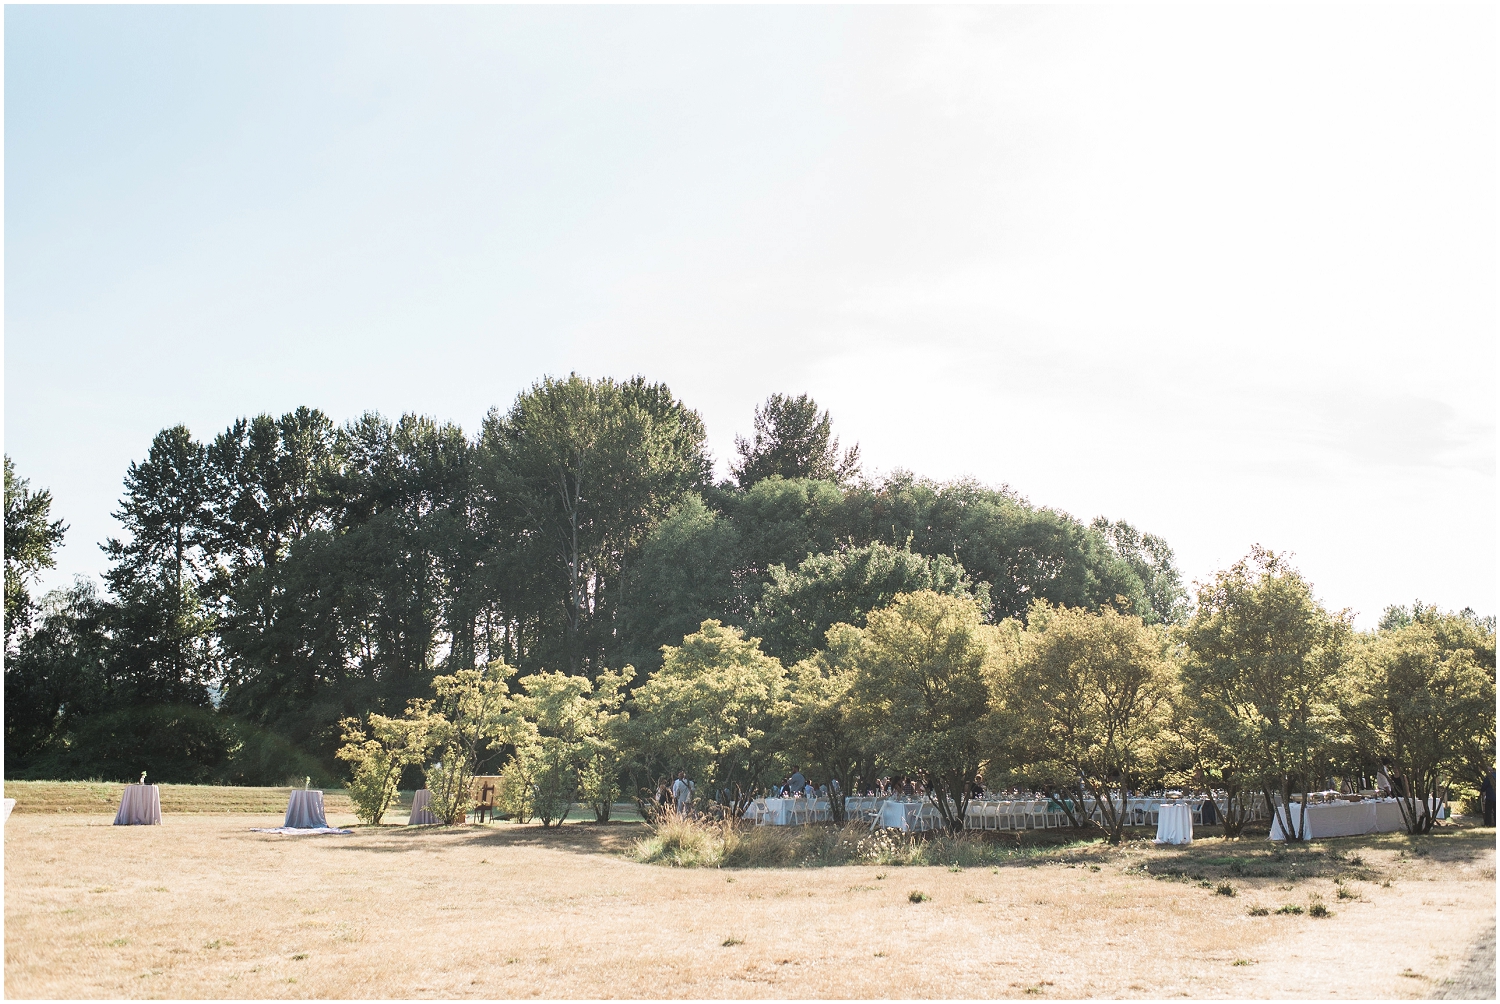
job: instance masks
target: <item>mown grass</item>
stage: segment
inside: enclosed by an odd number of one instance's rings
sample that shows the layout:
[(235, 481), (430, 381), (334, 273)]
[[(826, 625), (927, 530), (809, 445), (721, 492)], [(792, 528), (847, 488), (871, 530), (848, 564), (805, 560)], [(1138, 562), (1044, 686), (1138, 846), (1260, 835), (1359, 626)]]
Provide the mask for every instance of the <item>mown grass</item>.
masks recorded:
[[(159, 786), (163, 814), (247, 814), (270, 815), (285, 812), (291, 787), (254, 787), (164, 784)], [(15, 813), (88, 814), (113, 814), (118, 808), (125, 785), (113, 782), (63, 781), (10, 781), (4, 783), (5, 797), (16, 799)], [(351, 815), (354, 809), (345, 791), (324, 789), (325, 812)], [(402, 792), (400, 805), (391, 811), (409, 811), (412, 793)]]

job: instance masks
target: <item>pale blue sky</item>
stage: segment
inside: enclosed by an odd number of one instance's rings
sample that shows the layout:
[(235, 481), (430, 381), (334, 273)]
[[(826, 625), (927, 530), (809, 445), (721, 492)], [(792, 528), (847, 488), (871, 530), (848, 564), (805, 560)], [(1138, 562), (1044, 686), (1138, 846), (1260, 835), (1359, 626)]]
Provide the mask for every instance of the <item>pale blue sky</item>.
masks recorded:
[(6, 242), (5, 449), (73, 526), (50, 585), (100, 569), (124, 470), (161, 427), (182, 421), (207, 439), (238, 416), (313, 404), (342, 422), (365, 410), (427, 413), (468, 428), (545, 373), (662, 379), (704, 416), (721, 463), (758, 402), (774, 390), (813, 393), (874, 468), (1001, 482), (1080, 517), (1122, 517), (1170, 539), (1189, 577), (1203, 577), (1259, 543), (1293, 552), (1326, 601), (1372, 619), (1390, 601), (1495, 609), (1495, 25), (1490, 7), (1209, 6), (1157, 8), (608, 8), (8, 7), (5, 14)]

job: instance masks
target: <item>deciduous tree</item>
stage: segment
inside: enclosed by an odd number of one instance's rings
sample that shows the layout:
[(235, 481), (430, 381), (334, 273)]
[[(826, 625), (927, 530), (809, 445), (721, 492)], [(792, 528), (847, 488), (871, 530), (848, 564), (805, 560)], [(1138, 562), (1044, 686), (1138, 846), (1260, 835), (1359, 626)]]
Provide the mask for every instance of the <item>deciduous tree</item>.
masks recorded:
[(1352, 633), (1347, 613), (1331, 614), (1314, 598), (1311, 585), (1280, 555), (1256, 546), (1252, 554), (1198, 587), (1195, 615), (1181, 631), (1186, 648), (1183, 676), (1185, 693), (1228, 752), (1251, 775), (1290, 841), (1306, 839), (1305, 816), (1292, 823), (1288, 809), (1295, 790), (1305, 794), (1322, 773), (1338, 726), (1335, 700)]
[(893, 771), (921, 776), (930, 798), (949, 830), (962, 830), (974, 778), (983, 770), (990, 747), (990, 706), (996, 682), (995, 627), (982, 623), (978, 606), (969, 598), (922, 591), (898, 595), (889, 606), (868, 613), (853, 692), (874, 744)]

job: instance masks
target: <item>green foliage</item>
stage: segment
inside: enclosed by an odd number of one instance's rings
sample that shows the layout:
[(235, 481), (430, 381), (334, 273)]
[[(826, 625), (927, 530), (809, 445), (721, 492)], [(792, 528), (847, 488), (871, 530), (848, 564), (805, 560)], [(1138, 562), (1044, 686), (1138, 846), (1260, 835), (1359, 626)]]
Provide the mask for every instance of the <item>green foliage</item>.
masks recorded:
[(373, 714), (367, 715), (368, 731), (356, 718), (342, 721), (344, 746), (337, 753), (338, 758), (350, 764), (351, 774), (347, 789), (359, 819), (370, 824), (378, 824), (396, 796), (401, 776), (406, 767), (422, 764), (428, 752), (433, 721), (428, 703), (413, 701), (406, 716), (399, 719)]
[(1099, 806), (1110, 843), (1119, 844), (1125, 823), (1123, 807), (1129, 780), (1162, 754), (1159, 746), (1168, 718), (1176, 666), (1168, 659), (1164, 634), (1136, 617), (1120, 614), (1107, 608), (1096, 614), (1084, 610), (1053, 607), (1040, 600), (1034, 603), (1025, 630), (1008, 621), (1007, 667), (1001, 689), (1004, 731), (1028, 762), (1053, 765), (1077, 779)]
[[(1277, 795), (1282, 806), (1290, 805), (1293, 790), (1306, 791), (1324, 772), (1339, 726), (1335, 698), (1352, 633), (1346, 614), (1331, 615), (1314, 599), (1311, 587), (1281, 556), (1257, 547), (1250, 555), (1199, 588), (1195, 614), (1179, 634), (1188, 655), (1183, 668), (1184, 695), (1227, 750), (1256, 781), (1269, 803)], [(1294, 840), (1303, 839), (1302, 830), (1283, 818), (1283, 830)]]
[(742, 489), (771, 477), (788, 479), (801, 478), (846, 484), (859, 475), (859, 449), (857, 444), (841, 454), (838, 439), (832, 436), (831, 416), (806, 395), (794, 397), (777, 393), (755, 409), (753, 440), (736, 436), (737, 461), (731, 464), (731, 471)]
[(1149, 533), (1143, 533), (1125, 521), (1112, 521), (1100, 516), (1093, 521), (1092, 528), (1104, 536), (1140, 581), (1148, 609), (1140, 611), (1146, 623), (1177, 624), (1187, 615), (1187, 593), (1174, 561), (1174, 552), (1164, 539)]
[(975, 600), (983, 608), (990, 606), (988, 585), (972, 583), (962, 567), (946, 555), (929, 557), (876, 541), (863, 547), (843, 547), (833, 553), (808, 556), (792, 571), (781, 565), (772, 566), (751, 622), (751, 629), (762, 637), (765, 650), (789, 663), (809, 657), (818, 649), (827, 630), (838, 622), (863, 626), (867, 613), (890, 603), (899, 594), (925, 590)]
[(161, 783), (198, 784), (281, 785), (288, 776), (312, 775), (321, 785), (334, 780), (328, 769), (282, 738), (210, 708), (178, 705), (145, 705), (102, 711), (77, 719), (38, 754), (21, 764), (6, 763), (9, 777), (63, 780), (111, 779), (128, 782), (136, 780), (142, 770)]
[(709, 462), (704, 448), (705, 431), (698, 415), (674, 399), (667, 387), (638, 378), (622, 383), (607, 379), (592, 381), (573, 375), (564, 380), (544, 379), (520, 396), (504, 416), (493, 410), (483, 424), (479, 463), (491, 497), (490, 520), (514, 533), (529, 535), (550, 556), (540, 584), (564, 605), (563, 660), (572, 672), (602, 670), (604, 638), (608, 632), (611, 589), (621, 581), (623, 555), (638, 547), (663, 510), (689, 490), (708, 483)]
[(697, 493), (687, 493), (645, 537), (640, 553), (626, 573), (626, 595), (631, 599), (622, 612), (622, 631), (626, 639), (624, 659), (650, 673), (661, 664), (660, 647), (678, 643), (707, 619), (724, 616), (740, 607), (735, 574), (742, 561), (740, 534), (733, 521), (709, 508)]
[(501, 771), (496, 793), (496, 806), (499, 813), (521, 823), (530, 822), (534, 815), (534, 790), (529, 776), (524, 769), (524, 765), (513, 758)]
[(1466, 772), (1474, 764), (1492, 764), (1495, 746), (1495, 684), (1494, 631), (1465, 618), (1417, 604), (1413, 614), (1401, 621), (1387, 616), (1384, 629), (1361, 638), (1338, 698), (1339, 711), (1350, 741), (1365, 761), (1385, 763), (1405, 782), (1398, 789), (1408, 833), (1428, 833), (1435, 822), (1429, 805), (1443, 780)]
[(467, 669), (433, 679), (432, 685), (435, 696), (429, 709), (423, 706), (428, 747), (438, 758), (426, 771), (426, 786), (431, 794), (432, 811), (441, 823), (452, 825), (463, 822), (471, 801), (471, 783), (481, 754), (490, 747), (509, 741), (515, 732), (508, 682), (516, 673), (513, 669), (498, 661), (481, 670)]
[(843, 506), (842, 533), (859, 542), (885, 540), (894, 544), (906, 541), (917, 554), (952, 555), (975, 581), (990, 585), (987, 620), (997, 623), (1008, 617), (1023, 618), (1033, 598), (1057, 605), (1097, 609), (1125, 597), (1128, 611), (1148, 617), (1152, 609), (1141, 580), (1104, 534), (1059, 511), (1036, 507), (1006, 487), (990, 488), (968, 479), (942, 485), (899, 471), (882, 483), (851, 488)]
[(60, 520), (50, 520), (52, 498), (48, 490), (31, 492), (28, 481), (16, 475), (11, 457), (4, 455), (4, 568), (5, 617), (4, 636), (7, 655), (14, 635), (30, 623), (32, 604), (27, 585), (43, 569), (55, 567), (54, 553), (61, 544), (67, 526)]
[(679, 646), (666, 648), (663, 664), (633, 695), (637, 714), (631, 728), (634, 744), (649, 763), (672, 775), (683, 769), (701, 786), (737, 792), (736, 807), (743, 807), (753, 786), (765, 783), (780, 748), (779, 730), (783, 717), (782, 704), (786, 696), (787, 676), (781, 662), (761, 652), (758, 639), (746, 638), (742, 631), (708, 619)]
[(513, 768), (531, 789), (532, 808), (545, 827), (563, 821), (580, 788), (580, 773), (592, 760), (606, 775), (613, 751), (607, 735), (611, 713), (621, 702), (620, 690), (633, 673), (628, 670), (626, 675), (607, 673), (600, 677), (606, 710), (601, 710), (595, 699), (594, 687), (586, 677), (552, 673), (535, 674), (519, 681), (524, 692), (512, 700), (516, 721), (506, 739), (515, 748)]
[(996, 628), (981, 623), (979, 608), (970, 599), (922, 591), (897, 596), (889, 607), (871, 612), (863, 629), (853, 693), (872, 746), (881, 750), (883, 759), (894, 771), (921, 777), (936, 808), (951, 832), (961, 831), (970, 795), (970, 784), (983, 769), (992, 746), (989, 732), (997, 666)]
[[(864, 633), (849, 624), (835, 624), (826, 633), (826, 648), (794, 666), (790, 673), (788, 695), (781, 735), (786, 756), (794, 763), (809, 765), (812, 773), (834, 779), (842, 793), (852, 792), (854, 778), (863, 764), (874, 762), (869, 729), (854, 698), (854, 688), (858, 675), (858, 661), (864, 649)], [(830, 788), (830, 804), (835, 822), (844, 822), (844, 799)]]

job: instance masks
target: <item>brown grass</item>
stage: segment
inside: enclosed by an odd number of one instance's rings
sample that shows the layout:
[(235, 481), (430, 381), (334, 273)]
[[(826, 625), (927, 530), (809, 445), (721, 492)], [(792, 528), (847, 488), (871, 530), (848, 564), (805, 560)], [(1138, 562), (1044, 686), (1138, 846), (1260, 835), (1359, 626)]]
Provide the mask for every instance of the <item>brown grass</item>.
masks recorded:
[[(159, 786), (163, 814), (229, 814), (246, 813), (263, 814), (284, 812), (292, 789), (288, 787), (250, 787), (164, 784)], [(117, 811), (125, 784), (113, 782), (8, 781), (4, 783), (5, 797), (16, 798), (15, 813), (77, 813), (90, 815)], [(352, 814), (353, 808), (344, 790), (324, 790), (325, 811)], [(402, 805), (409, 811), (412, 792), (402, 792)]]
[[(248, 832), (280, 816), (168, 816), (162, 827), (112, 828), (107, 815), (14, 815), (5, 828), (6, 991), (12, 997), (1262, 997), (1423, 997), (1433, 991), (1495, 920), (1494, 830), (1451, 831), (1419, 842), (1392, 835), (1333, 842), (1281, 853), (1258, 841), (1204, 840), (1183, 851), (1132, 842), (1121, 848), (1063, 846), (991, 867), (668, 868), (629, 860), (644, 831), (638, 824), (429, 828), (361, 828), (349, 837), (281, 837)], [(1275, 913), (1281, 905), (1326, 902), (1331, 917)], [(1356, 891), (1359, 899), (1337, 898), (1340, 886)]]

